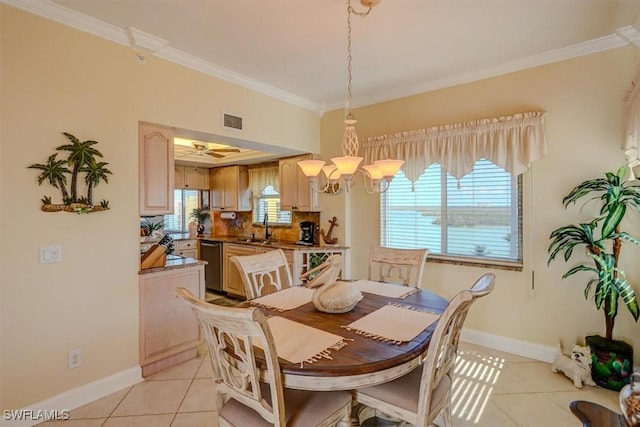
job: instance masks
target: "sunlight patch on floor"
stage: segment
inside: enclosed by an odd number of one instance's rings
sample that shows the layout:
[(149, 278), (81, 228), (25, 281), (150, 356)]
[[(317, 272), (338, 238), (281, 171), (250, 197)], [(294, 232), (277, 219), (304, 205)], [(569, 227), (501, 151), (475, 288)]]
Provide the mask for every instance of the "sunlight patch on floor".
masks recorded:
[(472, 351), (468, 352), (459, 351), (453, 372), (452, 398), (452, 415), (457, 418), (474, 424), (478, 424), (486, 407), (494, 387), (504, 366), (505, 359), (477, 353)]

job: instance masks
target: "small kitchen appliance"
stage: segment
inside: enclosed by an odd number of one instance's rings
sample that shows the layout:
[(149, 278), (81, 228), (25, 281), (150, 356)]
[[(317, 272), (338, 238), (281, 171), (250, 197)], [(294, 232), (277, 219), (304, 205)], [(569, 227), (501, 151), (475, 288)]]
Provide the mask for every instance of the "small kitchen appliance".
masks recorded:
[(296, 243), (300, 245), (305, 245), (309, 246), (314, 244), (315, 226), (313, 222), (308, 221), (304, 221), (300, 223), (300, 240)]

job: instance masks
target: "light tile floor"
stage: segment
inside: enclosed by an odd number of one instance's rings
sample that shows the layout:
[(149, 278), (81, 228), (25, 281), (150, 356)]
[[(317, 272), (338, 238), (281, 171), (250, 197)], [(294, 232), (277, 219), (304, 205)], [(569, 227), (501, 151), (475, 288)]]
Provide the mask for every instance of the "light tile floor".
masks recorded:
[[(569, 403), (574, 400), (586, 400), (596, 402), (619, 413), (618, 393), (595, 387), (575, 388), (570, 380), (561, 374), (551, 373), (549, 364), (502, 352), (462, 342), (455, 369), (453, 391), (453, 415), (455, 427), (477, 426), (482, 427), (578, 427), (582, 424), (569, 412)], [(156, 374), (133, 386), (71, 411), (70, 420), (43, 423), (45, 427), (60, 425), (67, 427), (134, 427), (138, 426), (151, 427), (217, 427), (211, 366), (206, 355), (184, 363)]]

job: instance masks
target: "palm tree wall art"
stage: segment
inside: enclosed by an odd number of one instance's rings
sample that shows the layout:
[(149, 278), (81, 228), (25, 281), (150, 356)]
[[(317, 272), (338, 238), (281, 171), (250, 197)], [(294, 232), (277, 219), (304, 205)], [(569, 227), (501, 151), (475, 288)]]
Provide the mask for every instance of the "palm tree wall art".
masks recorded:
[[(107, 168), (108, 162), (97, 161), (96, 157), (103, 157), (102, 153), (94, 146), (99, 142), (92, 140), (80, 141), (76, 136), (63, 131), (70, 143), (57, 147), (56, 150), (69, 153), (66, 160), (58, 159), (58, 153), (51, 154), (46, 163), (39, 163), (31, 164), (28, 168), (39, 170), (40, 174), (37, 179), (39, 185), (46, 181), (55, 188), (60, 189), (62, 197), (62, 204), (51, 204), (51, 196), (45, 195), (41, 200), (43, 204), (41, 209), (46, 212), (54, 212), (63, 211), (79, 213), (87, 213), (109, 209), (109, 202), (103, 199), (98, 205), (93, 205), (93, 189), (102, 182), (108, 183), (108, 176), (113, 173)], [(86, 196), (78, 196), (78, 179), (80, 173), (84, 173), (84, 184), (86, 184)], [(69, 184), (68, 174), (71, 178)]]

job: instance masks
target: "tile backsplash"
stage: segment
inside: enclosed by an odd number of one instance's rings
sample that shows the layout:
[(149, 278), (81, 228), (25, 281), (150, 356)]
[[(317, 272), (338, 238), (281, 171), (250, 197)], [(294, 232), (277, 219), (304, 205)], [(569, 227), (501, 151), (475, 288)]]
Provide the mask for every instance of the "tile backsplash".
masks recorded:
[[(217, 236), (250, 236), (253, 232), (258, 238), (264, 234), (264, 227), (260, 224), (252, 224), (252, 212), (237, 212), (234, 220), (220, 218), (220, 212), (212, 211), (212, 221), (211, 234)], [(316, 212), (304, 212), (292, 211), (292, 222), (290, 226), (277, 225), (269, 226), (273, 239), (292, 242), (299, 240), (300, 236), (300, 231), (299, 224), (304, 221), (309, 221), (316, 224), (316, 230), (318, 230), (320, 217), (320, 213)], [(318, 240), (317, 232), (314, 240)]]

